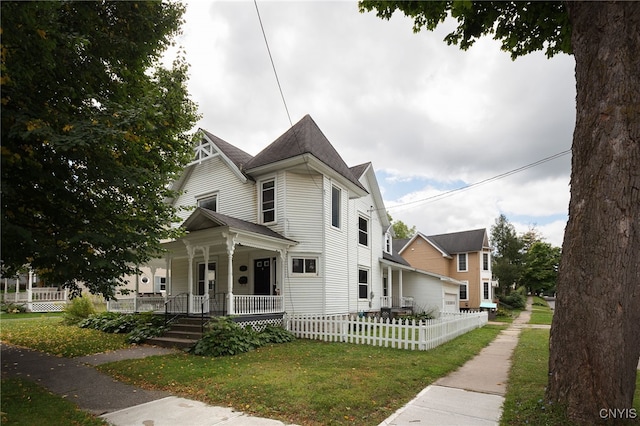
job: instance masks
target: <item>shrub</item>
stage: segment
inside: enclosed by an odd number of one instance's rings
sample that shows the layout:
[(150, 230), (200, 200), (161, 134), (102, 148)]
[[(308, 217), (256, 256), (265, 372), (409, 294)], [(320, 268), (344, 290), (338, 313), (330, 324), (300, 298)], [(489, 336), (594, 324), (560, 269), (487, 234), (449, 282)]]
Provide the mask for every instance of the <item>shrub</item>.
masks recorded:
[(0, 309), (2, 312), (11, 313), (9, 314), (16, 313), (22, 313), (26, 312), (26, 308), (24, 304), (4, 303), (0, 305)]
[(95, 308), (90, 298), (85, 296), (73, 298), (69, 304), (65, 307), (63, 317), (63, 323), (69, 325), (74, 325), (79, 323), (95, 313)]
[(524, 309), (526, 306), (526, 300), (525, 296), (518, 292), (513, 292), (508, 295), (500, 295), (499, 298), (500, 303), (501, 303), (512, 309)]
[(149, 338), (161, 335), (166, 329), (164, 326), (164, 318), (150, 312), (135, 314), (125, 314), (110, 312), (95, 314), (79, 323), (79, 327), (93, 329), (109, 333), (118, 334), (129, 333), (127, 340), (130, 343), (139, 343), (143, 342)]
[(280, 327), (272, 326), (267, 326), (260, 332), (256, 332), (249, 326), (243, 328), (229, 318), (224, 317), (211, 321), (207, 326), (207, 330), (203, 336), (190, 351), (195, 355), (214, 356), (216, 357), (221, 356), (234, 355), (250, 351), (270, 343), (284, 343), (292, 341), (296, 338), (294, 335)]
[(259, 338), (263, 343), (263, 345), (274, 343), (276, 344), (283, 343), (287, 343), (292, 341), (296, 339), (294, 335), (290, 332), (279, 326), (269, 325), (262, 330), (259, 334)]

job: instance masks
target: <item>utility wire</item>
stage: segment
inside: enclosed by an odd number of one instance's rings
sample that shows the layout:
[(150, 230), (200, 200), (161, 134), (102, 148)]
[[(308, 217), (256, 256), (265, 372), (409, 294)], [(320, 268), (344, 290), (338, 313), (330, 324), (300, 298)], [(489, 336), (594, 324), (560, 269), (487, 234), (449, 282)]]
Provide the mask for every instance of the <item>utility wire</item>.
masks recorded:
[(438, 201), (451, 196), (468, 189), (497, 180), (501, 179), (539, 165), (571, 153), (571, 149), (567, 150), (563, 151), (528, 164), (477, 182), (473, 183), (437, 194), (429, 197), (400, 204), (395, 205), (387, 208), (389, 210), (396, 208), (419, 203), (426, 203)]
[(268, 53), (272, 66), (276, 80), (286, 112), (289, 122), (291, 127), (293, 127), (292, 121), (289, 112), (280, 82), (278, 76), (272, 55), (269, 46), (264, 28), (258, 7), (257, 0), (254, 0), (254, 2), (261, 29), (264, 39)]

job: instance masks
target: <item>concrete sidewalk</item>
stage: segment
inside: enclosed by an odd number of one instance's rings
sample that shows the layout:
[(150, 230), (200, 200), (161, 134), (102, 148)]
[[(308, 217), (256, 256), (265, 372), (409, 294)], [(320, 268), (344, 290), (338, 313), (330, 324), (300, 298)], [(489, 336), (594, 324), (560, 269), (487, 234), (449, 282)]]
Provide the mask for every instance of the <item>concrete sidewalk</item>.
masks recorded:
[(380, 426), (436, 425), (441, 426), (451, 425), (484, 426), (499, 424), (511, 362), (511, 356), (517, 344), (520, 332), (530, 319), (531, 313), (531, 299), (529, 299), (526, 308), (512, 324), (498, 335), (495, 340), (486, 347), (475, 357), (451, 374), (438, 380), (418, 394), (415, 398), (380, 424)]

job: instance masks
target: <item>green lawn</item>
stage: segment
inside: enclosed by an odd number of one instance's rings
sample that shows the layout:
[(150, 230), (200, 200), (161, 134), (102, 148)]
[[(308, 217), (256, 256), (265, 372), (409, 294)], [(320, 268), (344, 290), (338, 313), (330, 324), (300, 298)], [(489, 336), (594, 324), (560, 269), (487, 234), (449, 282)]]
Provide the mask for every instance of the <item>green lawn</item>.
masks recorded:
[(3, 314), (0, 318), (0, 340), (5, 342), (38, 350), (49, 354), (70, 357), (74, 357), (124, 348), (130, 346), (126, 341), (126, 335), (118, 334), (107, 334), (96, 330), (82, 329), (76, 326), (67, 326), (62, 323), (62, 316), (58, 314)]
[(292, 343), (264, 347), (255, 351), (232, 357), (212, 358), (177, 355), (125, 361), (104, 365), (98, 368), (125, 381), (149, 388), (166, 390), (214, 405), (228, 406), (259, 416), (277, 419), (302, 425), (353, 424), (375, 426), (410, 400), (426, 386), (462, 365), (496, 337), (503, 327), (487, 326), (473, 331), (430, 351), (413, 351), (340, 343), (330, 343), (300, 339)]
[[(534, 297), (534, 303), (532, 307), (532, 311), (531, 318), (529, 322), (531, 324), (537, 324), (550, 325), (552, 320), (553, 315), (553, 311), (549, 308), (547, 302), (543, 299), (539, 297)], [(539, 306), (542, 304), (544, 306)]]
[(81, 426), (91, 426), (108, 425), (108, 423), (97, 418), (88, 413), (78, 409), (75, 404), (57, 395), (52, 394), (43, 388), (30, 381), (14, 378), (2, 379), (1, 385), (0, 402), (2, 408), (0, 424), (4, 425), (23, 426), (66, 426), (70, 425)]

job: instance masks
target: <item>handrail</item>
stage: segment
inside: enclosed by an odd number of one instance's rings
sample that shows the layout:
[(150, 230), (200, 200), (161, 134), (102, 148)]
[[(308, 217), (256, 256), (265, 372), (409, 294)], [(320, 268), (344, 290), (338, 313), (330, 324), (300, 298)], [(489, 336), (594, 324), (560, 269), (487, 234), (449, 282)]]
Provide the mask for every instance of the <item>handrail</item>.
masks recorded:
[[(184, 313), (186, 315), (188, 315), (188, 301), (189, 293), (185, 292), (176, 295), (165, 301), (165, 326)], [(183, 302), (187, 302), (184, 305), (184, 312), (182, 312)], [(169, 319), (170, 313), (174, 315)]]

